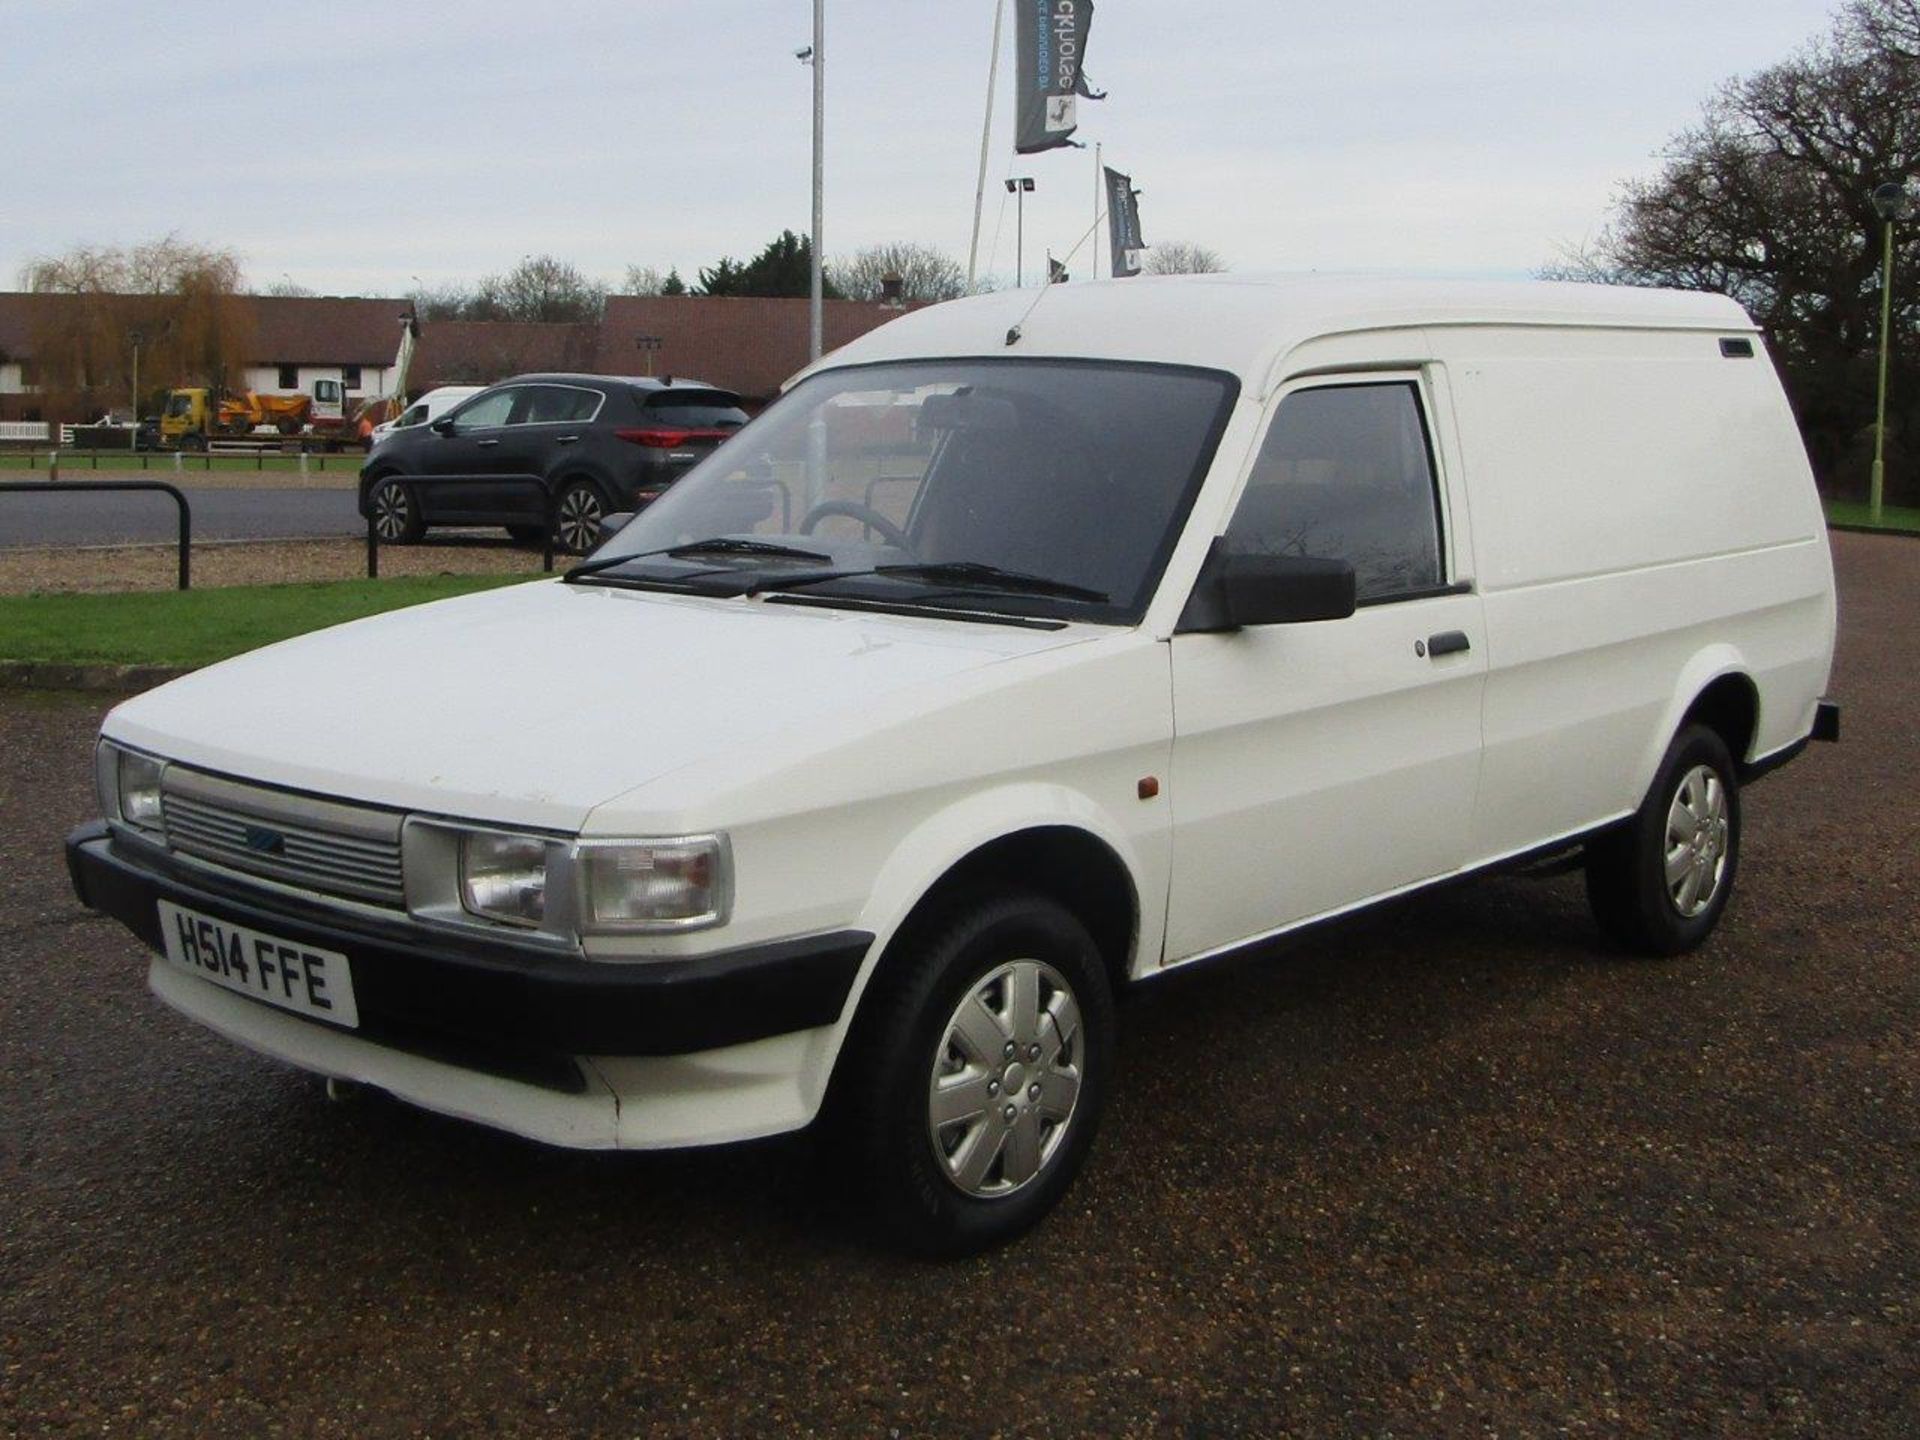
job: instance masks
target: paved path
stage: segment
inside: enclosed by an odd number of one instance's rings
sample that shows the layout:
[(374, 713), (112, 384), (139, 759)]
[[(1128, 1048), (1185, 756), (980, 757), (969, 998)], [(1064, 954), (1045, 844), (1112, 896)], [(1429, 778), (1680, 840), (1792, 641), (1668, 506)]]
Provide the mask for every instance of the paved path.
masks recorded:
[(875, 1248), (843, 1179), (794, 1142), (650, 1155), (567, 1154), (377, 1099), (330, 1107), (316, 1082), (184, 1022), (147, 995), (139, 943), (74, 902), (59, 849), (64, 830), (94, 813), (89, 757), (103, 699), (0, 693), (0, 1388), (0, 1436), (1050, 1436), (1546, 1437), (1909, 1440), (1920, 1431), (1920, 1039), (1920, 907), (1920, 677), (1908, 644), (1920, 602), (1920, 542), (1840, 535), (1842, 745), (1818, 747), (1750, 791), (1738, 892), (1712, 943), (1669, 963), (1621, 958), (1598, 939), (1577, 876), (1494, 878), (1423, 896), (1262, 963), (1167, 979), (1122, 1005), (1122, 1058), (1099, 1144), (1062, 1211), (1007, 1251), (952, 1265), (911, 1264)]
[[(176, 507), (165, 494), (112, 492), (59, 494), (0, 492), (0, 546), (122, 543), (172, 540), (176, 533)], [(349, 489), (243, 488), (203, 488), (181, 485), (191, 507), (193, 536), (196, 541), (271, 538), (320, 538), (364, 533), (364, 522), (357, 512), (355, 492)]]

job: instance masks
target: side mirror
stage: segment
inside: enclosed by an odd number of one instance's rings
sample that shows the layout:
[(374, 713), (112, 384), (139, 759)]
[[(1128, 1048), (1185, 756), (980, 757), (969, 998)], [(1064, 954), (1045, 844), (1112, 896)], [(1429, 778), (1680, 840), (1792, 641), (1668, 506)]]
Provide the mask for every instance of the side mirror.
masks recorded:
[(1335, 620), (1350, 617), (1356, 609), (1356, 576), (1351, 562), (1343, 560), (1237, 553), (1229, 549), (1223, 536), (1215, 541), (1177, 628), (1184, 633), (1225, 631), (1244, 627)]
[(445, 415), (431, 421), (429, 428), (434, 432), (443, 436), (452, 435), (454, 427), (454, 417), (450, 415)]

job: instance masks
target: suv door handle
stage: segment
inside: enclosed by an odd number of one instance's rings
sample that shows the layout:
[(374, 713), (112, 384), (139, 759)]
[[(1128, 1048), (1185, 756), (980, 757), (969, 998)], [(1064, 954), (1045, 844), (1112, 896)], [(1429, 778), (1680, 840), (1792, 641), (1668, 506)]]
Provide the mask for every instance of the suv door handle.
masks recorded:
[(1470, 639), (1464, 631), (1454, 630), (1433, 634), (1426, 640), (1426, 652), (1429, 658), (1438, 658), (1445, 655), (1469, 651), (1470, 647)]
[(567, 444), (576, 443), (581, 437), (577, 435), (558, 436), (555, 442), (557, 444)]
[(481, 439), (476, 441), (476, 445), (480, 447), (489, 447), (496, 446), (500, 443), (498, 439)]

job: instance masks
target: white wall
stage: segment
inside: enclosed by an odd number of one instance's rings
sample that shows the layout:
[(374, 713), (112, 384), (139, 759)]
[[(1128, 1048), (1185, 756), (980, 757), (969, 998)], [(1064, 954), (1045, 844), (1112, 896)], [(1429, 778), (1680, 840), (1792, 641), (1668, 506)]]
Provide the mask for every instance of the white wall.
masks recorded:
[[(275, 365), (251, 365), (244, 369), (241, 383), (245, 388), (261, 393), (312, 393), (313, 383), (320, 379), (340, 380), (343, 376), (342, 366), (299, 366), (297, 370), (298, 383), (294, 390), (286, 390), (279, 384), (279, 367)], [(350, 398), (370, 397), (383, 393), (387, 366), (366, 365), (362, 367), (360, 385), (347, 390)]]

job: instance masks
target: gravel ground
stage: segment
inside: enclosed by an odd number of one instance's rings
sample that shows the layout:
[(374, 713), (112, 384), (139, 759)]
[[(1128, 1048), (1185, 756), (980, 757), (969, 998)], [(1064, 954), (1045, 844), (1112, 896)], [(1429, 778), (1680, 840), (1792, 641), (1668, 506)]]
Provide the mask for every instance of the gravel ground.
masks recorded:
[[(177, 549), (172, 545), (0, 548), (0, 594), (106, 592), (173, 589), (177, 579)], [(192, 547), (192, 582), (195, 588), (364, 578), (366, 572), (364, 540), (196, 542)], [(497, 532), (468, 533), (437, 531), (417, 546), (382, 546), (379, 558), (381, 575), (536, 573), (542, 569), (540, 550), (512, 544)], [(557, 569), (569, 563), (564, 556), (555, 558)]]
[(1282, 962), (1172, 978), (1122, 1008), (1123, 1067), (1099, 1147), (1064, 1211), (1000, 1255), (938, 1267), (874, 1250), (852, 1200), (798, 1140), (679, 1155), (599, 1156), (553, 1152), (379, 1100), (331, 1107), (316, 1083), (194, 1030), (147, 998), (135, 942), (74, 905), (56, 848), (64, 829), (92, 813), (86, 767), (98, 704), (65, 696), (0, 695), (4, 810), (0, 1062), (0, 1432), (22, 1435), (1059, 1435), (1897, 1437), (1920, 1433), (1920, 1060), (1913, 861), (1920, 852), (1920, 691), (1907, 642), (1920, 601), (1920, 544), (1840, 535), (1845, 627), (1834, 691), (1847, 704), (1845, 744), (1819, 748), (1751, 793), (1740, 893), (1711, 946), (1678, 963), (1632, 963), (1605, 952), (1586, 918), (1578, 877), (1494, 879), (1425, 896), (1339, 930)]

